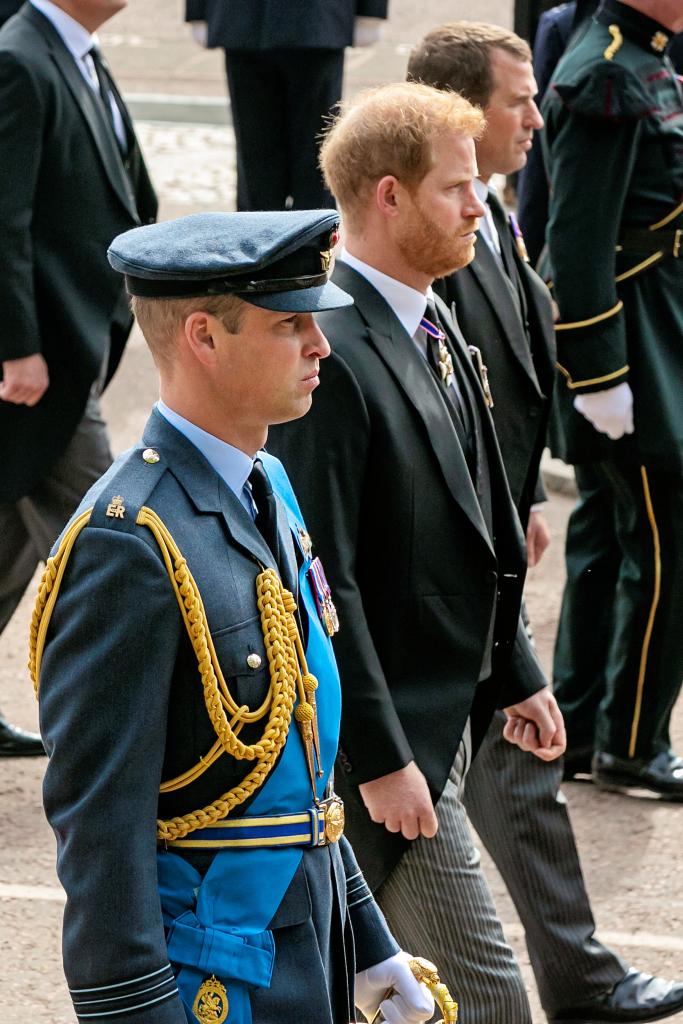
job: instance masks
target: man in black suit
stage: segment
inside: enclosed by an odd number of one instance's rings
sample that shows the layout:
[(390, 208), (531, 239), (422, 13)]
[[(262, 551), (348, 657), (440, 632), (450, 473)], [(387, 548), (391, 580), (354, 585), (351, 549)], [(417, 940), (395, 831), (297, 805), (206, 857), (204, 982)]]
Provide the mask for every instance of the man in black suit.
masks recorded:
[[(94, 31), (125, 5), (125, 0), (30, 0), (0, 31), (0, 148), (4, 183), (0, 193), (0, 363), (0, 463), (0, 630), (6, 626), (34, 572), (85, 491), (111, 462), (106, 431), (100, 415), (98, 396), (118, 364), (132, 322), (121, 282), (106, 260), (107, 246), (118, 232), (155, 218), (157, 205), (127, 110), (95, 46)], [(12, 729), (4, 720), (0, 722), (0, 757), (43, 752), (39, 739)]]
[(344, 793), (349, 829), (369, 881), (397, 934), (419, 936), (422, 952), (438, 961), (464, 1004), (469, 1024), (529, 1024), (530, 1012), (519, 969), (503, 936), (467, 830), (461, 796), (464, 773), (497, 705), (507, 707), (506, 737), (545, 759), (555, 759), (563, 750), (563, 725), (519, 617), (525, 562), (523, 537), (511, 499), (482, 386), (459, 331), (442, 303), (432, 304), (431, 280), (466, 264), (472, 258), (477, 220), (485, 212), (473, 189), (476, 167), (473, 138), (482, 130), (482, 114), (462, 97), (415, 84), (385, 86), (353, 101), (326, 136), (321, 159), (326, 178), (343, 214), (347, 243), (333, 277), (356, 301), (344, 314), (320, 317), (332, 349), (309, 416), (271, 432), (270, 445), (296, 480), (315, 543), (328, 569), (341, 624), (336, 644), (344, 692), (339, 780)]
[[(486, 208), (472, 262), (436, 284), (435, 289), (451, 307), (468, 343), (481, 349), (493, 399), (492, 413), (511, 492), (527, 537), (528, 565), (537, 563), (549, 537), (538, 503), (545, 498), (538, 468), (545, 441), (555, 370), (555, 339), (550, 296), (544, 283), (527, 264), (520, 234), (490, 186), (491, 176), (515, 173), (525, 164), (533, 134), (544, 125), (534, 99), (537, 90), (528, 45), (520, 37), (498, 26), (471, 22), (455, 22), (432, 29), (410, 54), (408, 75), (427, 84), (452, 88), (483, 108), (488, 128), (475, 144), (479, 177), (474, 187)], [(631, 1013), (630, 1020), (650, 1019), (653, 1004), (642, 1000), (645, 989), (659, 987), (660, 1009), (674, 1013), (683, 1000), (683, 986), (675, 987), (630, 970), (594, 937), (595, 926), (565, 803), (558, 799), (562, 770), (560, 762), (544, 763), (519, 751), (503, 738), (504, 716), (497, 712), (467, 777), (464, 801), (468, 814), (505, 880), (526, 930), (527, 945), (543, 1006), (551, 1020), (567, 1019), (595, 1021), (611, 1020), (618, 1011)]]
[(368, 44), (378, 38), (381, 21), (387, 14), (388, 0), (288, 0), (186, 0), (186, 20), (193, 23), (195, 38), (208, 47), (224, 47), (236, 147), (238, 210), (309, 209), (334, 206), (318, 168), (318, 140), (328, 114), (341, 97), (345, 46)]

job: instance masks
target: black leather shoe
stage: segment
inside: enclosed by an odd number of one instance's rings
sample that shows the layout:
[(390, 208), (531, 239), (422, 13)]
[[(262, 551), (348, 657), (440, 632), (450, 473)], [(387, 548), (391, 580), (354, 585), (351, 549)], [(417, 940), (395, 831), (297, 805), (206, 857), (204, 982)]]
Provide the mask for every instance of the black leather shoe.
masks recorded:
[(597, 786), (606, 790), (618, 792), (636, 788), (649, 790), (670, 801), (683, 801), (683, 760), (672, 752), (663, 752), (650, 761), (619, 758), (604, 752), (596, 752), (592, 764), (592, 777)]
[(572, 781), (577, 775), (591, 776), (591, 765), (593, 754), (593, 750), (592, 746), (577, 746), (566, 750), (563, 759), (563, 781)]
[(0, 715), (0, 757), (20, 757), (45, 755), (43, 744), (40, 736), (11, 725)]
[(630, 1024), (659, 1021), (673, 1015), (683, 1009), (683, 984), (658, 978), (630, 969), (613, 990), (590, 1003), (562, 1010), (549, 1018), (550, 1024)]

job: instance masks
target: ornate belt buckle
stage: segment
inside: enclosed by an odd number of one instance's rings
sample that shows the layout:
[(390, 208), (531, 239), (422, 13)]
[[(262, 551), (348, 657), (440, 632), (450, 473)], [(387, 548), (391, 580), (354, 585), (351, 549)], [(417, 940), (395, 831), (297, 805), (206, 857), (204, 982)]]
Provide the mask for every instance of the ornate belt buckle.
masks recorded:
[(320, 839), (319, 846), (337, 843), (344, 831), (345, 818), (343, 801), (338, 796), (333, 796), (320, 802), (319, 806), (323, 811), (324, 822), (323, 833)]

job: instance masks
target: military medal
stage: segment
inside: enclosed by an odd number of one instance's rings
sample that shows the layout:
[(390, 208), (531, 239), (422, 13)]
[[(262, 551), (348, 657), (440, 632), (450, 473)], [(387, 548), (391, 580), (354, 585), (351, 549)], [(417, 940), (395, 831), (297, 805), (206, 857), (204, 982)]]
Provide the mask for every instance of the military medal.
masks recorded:
[(446, 339), (446, 335), (438, 327), (425, 317), (420, 320), (420, 326), (429, 336), (437, 341), (438, 345), (438, 367), (441, 379), (446, 387), (450, 387), (454, 381), (454, 370), (451, 353), (445, 343)]
[(194, 1016), (202, 1024), (223, 1024), (227, 1017), (229, 1008), (226, 987), (213, 975), (204, 981), (199, 988), (192, 1008)]
[(530, 262), (523, 235), (520, 226), (514, 213), (509, 213), (509, 223), (515, 239), (515, 243), (519, 257), (526, 263)]
[(488, 374), (488, 370), (483, 361), (480, 349), (470, 344), (468, 347), (470, 353), (473, 358), (481, 383), (486, 403), (489, 408), (493, 408), (494, 404), (490, 387)]
[(307, 574), (309, 579), (320, 619), (324, 626), (329, 638), (339, 631), (339, 621), (336, 609), (332, 599), (331, 591), (320, 559), (316, 557), (312, 562)]

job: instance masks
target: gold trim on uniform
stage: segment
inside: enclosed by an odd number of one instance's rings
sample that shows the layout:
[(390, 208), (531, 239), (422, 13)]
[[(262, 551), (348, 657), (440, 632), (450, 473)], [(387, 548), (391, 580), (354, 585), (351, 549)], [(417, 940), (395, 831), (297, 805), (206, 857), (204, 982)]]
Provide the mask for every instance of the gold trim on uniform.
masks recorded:
[(662, 251), (658, 251), (628, 270), (620, 274), (615, 277), (615, 282), (619, 283), (639, 273), (660, 260), (664, 255)]
[(590, 379), (579, 381), (573, 381), (568, 370), (559, 363), (556, 363), (557, 369), (567, 378), (567, 387), (571, 390), (579, 387), (590, 386), (607, 382), (616, 378), (628, 372), (630, 368), (629, 364), (618, 370), (602, 376)]
[(661, 586), (661, 550), (659, 532), (653, 508), (647, 473), (645, 466), (640, 466), (645, 506), (652, 533), (654, 553), (654, 577), (653, 596), (641, 650), (641, 654), (628, 756), (634, 759), (636, 750), (648, 656), (655, 618), (660, 598)]
[(661, 31), (657, 31), (650, 40), (650, 45), (653, 50), (658, 53), (662, 53), (666, 48), (670, 37)]
[(654, 224), (649, 226), (649, 230), (655, 231), (669, 223), (681, 213), (683, 213), (683, 202), (682, 202), (662, 219)]
[(623, 308), (623, 301), (619, 300), (612, 308), (591, 318), (579, 321), (555, 324), (555, 331), (578, 329), (594, 325), (618, 314)]
[(621, 32), (619, 26), (615, 24), (608, 25), (608, 30), (613, 40), (605, 50), (603, 55), (606, 60), (613, 60), (614, 56), (623, 44), (623, 37)]

